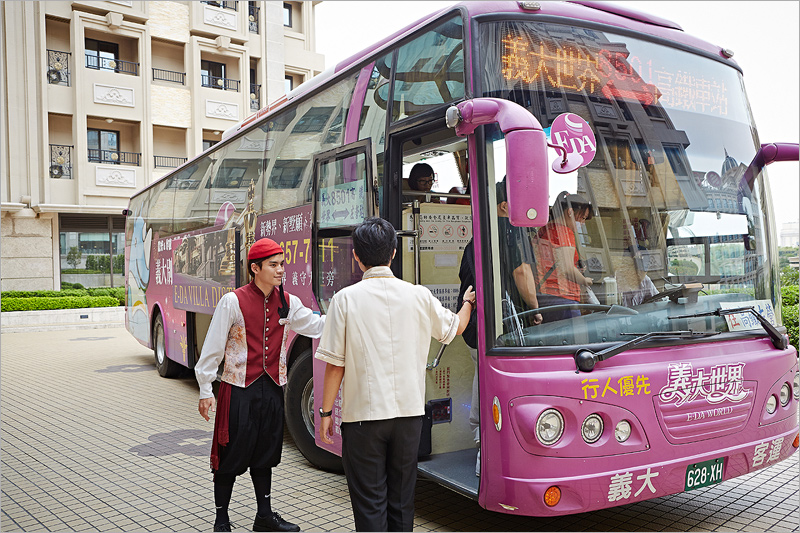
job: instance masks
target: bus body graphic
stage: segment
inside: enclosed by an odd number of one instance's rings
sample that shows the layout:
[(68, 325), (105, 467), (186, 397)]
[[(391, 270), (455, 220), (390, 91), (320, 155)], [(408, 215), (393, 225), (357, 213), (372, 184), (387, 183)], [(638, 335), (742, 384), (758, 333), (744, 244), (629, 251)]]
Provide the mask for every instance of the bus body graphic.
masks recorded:
[[(306, 83), (222, 134), (222, 141), (131, 197), (126, 227), (126, 326), (138, 341), (153, 349), (159, 374), (171, 378), (196, 365), (216, 302), (226, 293), (249, 282), (245, 257), (253, 242), (266, 236), (281, 244), (285, 254), (285, 290), (324, 315), (335, 292), (362, 279), (353, 257), (351, 231), (367, 216), (382, 216), (399, 230), (393, 271), (398, 278), (427, 287), (447, 306), (456, 311), (465, 252), (473, 253), (477, 304), (474, 350), (459, 336), (444, 350), (432, 339), (426, 374), (426, 408), (418, 472), (496, 512), (537, 516), (581, 513), (707, 487), (781, 462), (797, 451), (800, 384), (796, 349), (785, 344), (777, 269), (776, 239), (766, 163), (798, 159), (797, 145), (760, 143), (745, 95), (740, 68), (715, 46), (684, 34), (675, 23), (617, 8), (547, 2), (534, 13), (518, 3), (468, 2), (440, 11)], [(299, 450), (316, 467), (341, 472), (341, 397), (334, 404), (334, 445), (322, 445), (314, 431), (325, 364), (314, 360), (315, 341), (289, 333), (286, 423)], [(434, 170), (432, 190), (415, 190), (409, 180), (412, 167), (422, 162)]]

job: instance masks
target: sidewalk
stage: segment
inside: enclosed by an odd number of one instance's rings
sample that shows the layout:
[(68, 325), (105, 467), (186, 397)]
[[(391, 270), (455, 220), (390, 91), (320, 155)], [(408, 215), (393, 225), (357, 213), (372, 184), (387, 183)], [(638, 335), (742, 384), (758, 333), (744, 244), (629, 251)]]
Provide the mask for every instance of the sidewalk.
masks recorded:
[(125, 313), (125, 307), (120, 306), (116, 307), (106, 307), (50, 310), (32, 311), (17, 311), (0, 313), (0, 332), (5, 333), (32, 332), (66, 330), (108, 328), (124, 327)]

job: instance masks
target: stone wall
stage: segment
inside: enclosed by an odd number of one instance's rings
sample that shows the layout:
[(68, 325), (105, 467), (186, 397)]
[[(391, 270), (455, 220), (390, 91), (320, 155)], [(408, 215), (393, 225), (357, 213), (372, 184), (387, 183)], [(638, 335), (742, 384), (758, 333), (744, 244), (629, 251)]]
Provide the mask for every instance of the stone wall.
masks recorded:
[(54, 272), (53, 249), (54, 249), (52, 215), (48, 214), (35, 214), (30, 208), (14, 213), (3, 213), (0, 222), (0, 290), (51, 290), (60, 288), (60, 283), (56, 284), (56, 276)]

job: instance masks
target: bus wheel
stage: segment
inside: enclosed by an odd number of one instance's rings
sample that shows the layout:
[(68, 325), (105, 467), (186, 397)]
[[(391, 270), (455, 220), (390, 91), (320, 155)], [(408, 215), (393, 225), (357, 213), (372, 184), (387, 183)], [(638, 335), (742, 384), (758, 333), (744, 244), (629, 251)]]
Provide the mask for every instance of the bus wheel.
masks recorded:
[(162, 316), (158, 314), (155, 319), (152, 334), (155, 363), (158, 372), (161, 377), (170, 378), (178, 377), (181, 373), (182, 368), (179, 364), (167, 357), (165, 335)]
[(343, 469), (341, 458), (317, 446), (315, 442), (315, 424), (313, 380), (313, 353), (311, 347), (299, 355), (289, 371), (285, 395), (286, 424), (297, 447), (303, 456), (316, 467), (328, 471), (342, 473)]

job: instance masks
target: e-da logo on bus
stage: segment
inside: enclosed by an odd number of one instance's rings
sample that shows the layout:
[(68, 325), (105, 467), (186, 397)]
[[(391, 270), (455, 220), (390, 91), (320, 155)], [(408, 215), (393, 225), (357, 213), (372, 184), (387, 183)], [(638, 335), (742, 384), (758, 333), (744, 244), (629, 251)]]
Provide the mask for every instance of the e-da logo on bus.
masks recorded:
[(563, 113), (555, 118), (550, 128), (550, 143), (559, 146), (566, 150), (568, 154), (577, 153), (584, 159), (581, 167), (588, 165), (593, 159), (596, 153), (596, 140), (595, 135), (588, 123), (581, 117), (573, 113)]

